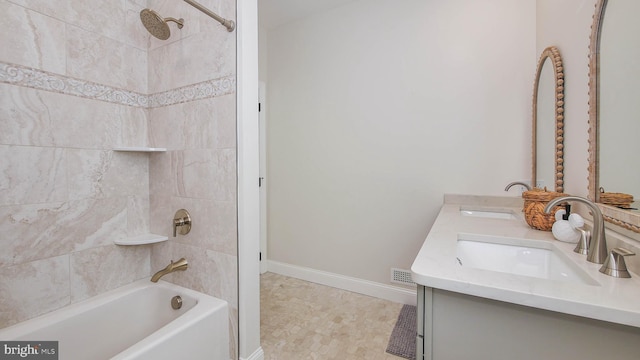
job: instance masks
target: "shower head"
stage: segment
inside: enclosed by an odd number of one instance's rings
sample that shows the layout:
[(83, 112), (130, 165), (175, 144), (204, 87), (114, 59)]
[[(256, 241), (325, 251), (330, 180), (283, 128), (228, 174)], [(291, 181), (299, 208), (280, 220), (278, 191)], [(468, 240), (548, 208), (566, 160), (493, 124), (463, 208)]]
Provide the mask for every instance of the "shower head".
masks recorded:
[(155, 37), (161, 40), (167, 40), (170, 36), (170, 29), (167, 23), (169, 21), (176, 22), (179, 29), (183, 28), (184, 21), (182, 18), (177, 20), (174, 18), (169, 17), (167, 18), (163, 18), (154, 11), (149, 9), (143, 9), (140, 13), (140, 18), (143, 24), (148, 31)]

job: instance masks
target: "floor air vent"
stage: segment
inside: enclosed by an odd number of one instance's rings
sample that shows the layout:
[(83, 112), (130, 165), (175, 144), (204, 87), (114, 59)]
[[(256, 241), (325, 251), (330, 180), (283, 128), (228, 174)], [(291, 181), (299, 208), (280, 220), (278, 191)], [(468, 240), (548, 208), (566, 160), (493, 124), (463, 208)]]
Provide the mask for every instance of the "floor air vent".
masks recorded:
[(411, 272), (407, 270), (404, 270), (395, 268), (391, 268), (391, 282), (406, 285), (411, 285), (416, 284), (412, 281), (411, 276)]

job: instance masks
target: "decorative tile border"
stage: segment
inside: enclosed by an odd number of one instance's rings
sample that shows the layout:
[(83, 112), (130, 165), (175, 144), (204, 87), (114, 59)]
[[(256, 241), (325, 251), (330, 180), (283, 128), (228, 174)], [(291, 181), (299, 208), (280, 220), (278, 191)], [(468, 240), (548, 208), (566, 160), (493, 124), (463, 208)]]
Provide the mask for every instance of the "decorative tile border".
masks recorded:
[(149, 96), (149, 103), (148, 107), (153, 108), (172, 105), (191, 101), (215, 97), (234, 93), (236, 84), (235, 76), (230, 76), (222, 78), (206, 81), (159, 93), (153, 94)]
[(235, 92), (236, 81), (234, 76), (206, 81), (159, 93), (148, 95), (95, 83), (18, 65), (0, 62), (0, 82), (15, 85), (102, 101), (135, 107), (154, 108), (230, 94)]
[(109, 102), (125, 105), (139, 107), (148, 107), (148, 96), (141, 94), (86, 81), (76, 79), (22, 66), (4, 63), (0, 63), (0, 82), (42, 90)]

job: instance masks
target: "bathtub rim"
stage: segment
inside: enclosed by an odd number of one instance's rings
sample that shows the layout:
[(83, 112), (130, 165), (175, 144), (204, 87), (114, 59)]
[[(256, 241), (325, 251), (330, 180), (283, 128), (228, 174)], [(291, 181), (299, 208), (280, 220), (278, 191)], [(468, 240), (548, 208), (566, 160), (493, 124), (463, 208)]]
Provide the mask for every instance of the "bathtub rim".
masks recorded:
[(57, 323), (72, 316), (80, 314), (125, 296), (144, 289), (158, 286), (178, 292), (176, 295), (183, 295), (193, 297), (197, 303), (190, 309), (175, 319), (154, 331), (140, 341), (144, 341), (160, 332), (171, 324), (181, 327), (186, 327), (186, 321), (193, 321), (198, 320), (222, 308), (226, 308), (227, 316), (229, 309), (228, 302), (218, 298), (162, 280), (152, 284), (147, 277), (123, 286), (113, 289), (101, 294), (65, 306), (61, 308), (15, 324), (0, 329), (0, 340), (11, 341), (28, 334), (40, 328), (45, 324)]

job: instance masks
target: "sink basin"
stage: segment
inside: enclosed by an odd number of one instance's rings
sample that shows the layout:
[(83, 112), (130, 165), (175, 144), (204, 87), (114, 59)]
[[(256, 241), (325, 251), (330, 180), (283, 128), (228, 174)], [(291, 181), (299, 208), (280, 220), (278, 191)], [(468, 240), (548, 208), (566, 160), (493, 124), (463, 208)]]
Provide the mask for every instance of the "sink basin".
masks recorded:
[(580, 283), (590, 285), (599, 285), (595, 280), (557, 248), (552, 242), (544, 241), (469, 234), (459, 234), (457, 245), (457, 261), (460, 266), (538, 278), (559, 281)]
[(478, 217), (500, 219), (516, 219), (515, 215), (512, 211), (508, 210), (494, 209), (479, 209), (465, 208), (461, 208), (460, 211), (461, 215), (465, 216)]

